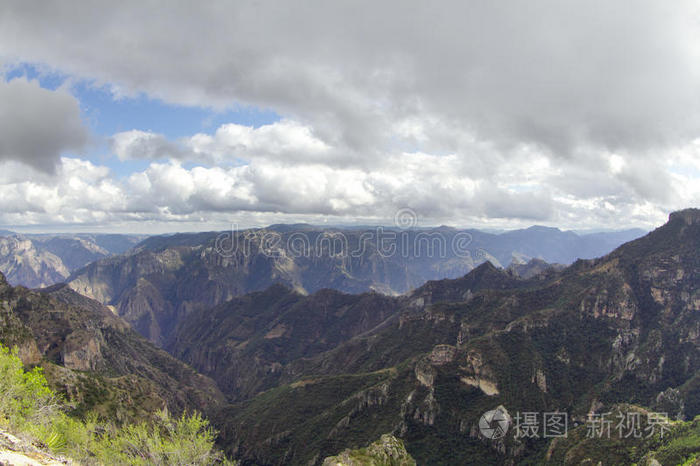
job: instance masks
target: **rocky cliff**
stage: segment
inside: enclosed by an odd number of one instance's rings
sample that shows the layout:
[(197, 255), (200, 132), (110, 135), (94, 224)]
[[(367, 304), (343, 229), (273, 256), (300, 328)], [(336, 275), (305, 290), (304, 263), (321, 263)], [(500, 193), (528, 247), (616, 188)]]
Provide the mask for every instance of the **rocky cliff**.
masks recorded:
[(354, 337), (375, 329), (398, 311), (397, 300), (377, 293), (350, 295), (333, 290), (322, 290), (307, 297), (280, 285), (276, 285), (263, 292), (257, 292), (230, 301), (210, 309), (191, 313), (179, 326), (171, 343), (167, 348), (173, 355), (193, 366), (199, 371), (214, 378), (227, 396), (232, 400), (247, 399), (260, 392), (278, 385), (281, 377), (289, 377), (285, 372), (292, 361), (313, 357), (331, 349)]
[(0, 237), (0, 270), (11, 284), (35, 288), (47, 286), (64, 281), (75, 270), (99, 259), (115, 254), (123, 253), (143, 238), (138, 236), (105, 234), (99, 235), (80, 234), (76, 235), (23, 235), (7, 232), (8, 234)]

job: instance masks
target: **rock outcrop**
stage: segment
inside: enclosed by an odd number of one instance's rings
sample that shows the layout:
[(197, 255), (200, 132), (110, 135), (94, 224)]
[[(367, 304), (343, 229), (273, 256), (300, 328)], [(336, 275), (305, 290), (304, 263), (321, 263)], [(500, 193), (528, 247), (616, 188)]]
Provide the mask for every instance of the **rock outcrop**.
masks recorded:
[(28, 442), (18, 438), (6, 431), (0, 428), (0, 465), (15, 466), (59, 466), (77, 464), (69, 459), (56, 456), (45, 451)]
[(338, 455), (325, 458), (323, 462), (323, 466), (415, 466), (416, 463), (406, 451), (402, 441), (399, 439), (389, 434), (385, 434), (378, 440), (365, 448), (353, 450), (346, 450)]

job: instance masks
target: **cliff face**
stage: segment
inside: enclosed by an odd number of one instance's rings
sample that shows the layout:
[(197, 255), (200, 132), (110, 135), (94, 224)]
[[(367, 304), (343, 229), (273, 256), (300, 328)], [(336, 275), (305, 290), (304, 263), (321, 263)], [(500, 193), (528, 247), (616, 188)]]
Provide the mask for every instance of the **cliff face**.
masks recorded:
[[(191, 312), (208, 308), (249, 292), (263, 290), (278, 282), (304, 295), (328, 288), (350, 293), (361, 293), (374, 290), (389, 295), (404, 293), (430, 280), (459, 277), (486, 261), (505, 266), (515, 257), (526, 258), (536, 256), (548, 261), (573, 261), (577, 257), (594, 257), (596, 251), (606, 252), (623, 241), (621, 235), (599, 236), (594, 242), (588, 237), (552, 229), (537, 228), (494, 235), (473, 230), (463, 231), (446, 228), (430, 230), (382, 231), (383, 241), (377, 230), (344, 230), (281, 226), (235, 233), (200, 233), (148, 238), (129, 255), (103, 259), (73, 273), (68, 280), (73, 289), (112, 307), (140, 333), (162, 347), (168, 345), (176, 325)], [(627, 232), (632, 237), (640, 232)]]
[(21, 285), (31, 288), (42, 287), (65, 281), (71, 272), (93, 261), (115, 254), (122, 253), (135, 244), (142, 237), (125, 235), (27, 235), (11, 234), (7, 236), (0, 236), (0, 272), (4, 274), (9, 282), (15, 285)]
[(24, 364), (37, 364), (41, 359), (41, 353), (40, 353), (30, 328), (26, 326), (14, 311), (17, 301), (10, 301), (1, 297), (10, 297), (13, 293), (13, 289), (7, 282), (4, 276), (0, 274), (0, 339), (7, 347), (17, 347), (18, 351), (18, 355)]
[[(97, 409), (110, 409), (116, 417), (153, 411), (164, 406), (175, 412), (185, 409), (209, 412), (223, 402), (223, 397), (214, 383), (148, 342), (130, 328), (128, 324), (100, 303), (80, 295), (62, 284), (38, 291), (31, 291), (21, 287), (12, 288), (0, 274), (0, 344), (19, 347), (19, 355), (26, 364), (42, 364), (53, 387), (64, 393), (78, 410)], [(95, 392), (104, 395), (95, 397)]]
[[(402, 257), (383, 258), (371, 247), (360, 256), (354, 258), (346, 250), (343, 256), (337, 256), (326, 250), (310, 251), (297, 257), (283, 247), (270, 252), (261, 250), (260, 239), (248, 243), (248, 250), (242, 247), (234, 252), (222, 252), (216, 248), (216, 235), (198, 239), (199, 244), (178, 244), (177, 238), (156, 243), (145, 242), (141, 251), (128, 256), (108, 259), (94, 263), (70, 277), (69, 282), (73, 289), (112, 306), (139, 332), (157, 344), (167, 345), (176, 324), (192, 311), (208, 308), (249, 292), (264, 289), (279, 282), (303, 294), (329, 288), (356, 293), (377, 289), (390, 294), (405, 290), (422, 283), (426, 278), (463, 275), (475, 265), (472, 258), (457, 259), (453, 257), (451, 262), (438, 258), (421, 260), (411, 265)], [(359, 232), (349, 232), (350, 248), (358, 248)], [(315, 244), (321, 232), (309, 232), (311, 242)], [(289, 239), (287, 234), (282, 243)]]
[(0, 238), (0, 270), (14, 283), (31, 287), (44, 286), (62, 281), (68, 277), (70, 272), (58, 256), (48, 251), (39, 250), (31, 240), (18, 236)]
[[(519, 412), (566, 412), (571, 426), (584, 422), (589, 412), (602, 412), (619, 403), (635, 403), (679, 419), (690, 419), (700, 413), (700, 226), (697, 209), (672, 215), (667, 224), (644, 237), (624, 245), (600, 259), (579, 261), (562, 271), (524, 280), (485, 264), (461, 279), (431, 282), (404, 297), (392, 298), (387, 307), (394, 311), (369, 331), (356, 334), (316, 353), (297, 354), (285, 341), (273, 351), (264, 343), (251, 356), (257, 359), (287, 357), (282, 365), (268, 367), (278, 385), (221, 413), (220, 425), (230, 451), (242, 458), (268, 464), (302, 464), (360, 445), (366, 445), (388, 431), (402, 438), (408, 451), (419, 464), (506, 464), (546, 453), (547, 442), (515, 439), (511, 430), (505, 438), (491, 442), (479, 434), (480, 415), (499, 406), (512, 417)], [(195, 335), (220, 333), (221, 345), (254, 344), (227, 329), (225, 313), (202, 312)], [(349, 313), (373, 312), (377, 305), (359, 306), (359, 297), (352, 297), (353, 308), (334, 306), (321, 327), (313, 319), (307, 328), (301, 320), (294, 328), (297, 333), (324, 331)], [(284, 335), (280, 314), (267, 317), (259, 335)], [(180, 354), (194, 354), (196, 337), (189, 343), (181, 339)], [(177, 333), (187, 334), (188, 322)], [(265, 303), (264, 292), (255, 301)], [(260, 311), (277, 307), (259, 306)]]

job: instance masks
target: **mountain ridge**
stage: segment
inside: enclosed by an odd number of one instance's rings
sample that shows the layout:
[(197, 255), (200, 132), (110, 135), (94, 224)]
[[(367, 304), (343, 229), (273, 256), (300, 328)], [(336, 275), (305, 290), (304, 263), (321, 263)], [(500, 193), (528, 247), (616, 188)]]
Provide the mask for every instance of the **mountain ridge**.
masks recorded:
[[(405, 293), (424, 284), (428, 280), (460, 277), (484, 261), (492, 261), (495, 265), (542, 255), (573, 260), (571, 240), (587, 254), (593, 251), (590, 241), (573, 233), (558, 232), (546, 242), (542, 236), (550, 233), (521, 231), (494, 235), (472, 230), (398, 230), (381, 233), (394, 240), (392, 253), (383, 252), (378, 230), (319, 230), (306, 225), (300, 230), (296, 228), (258, 229), (241, 232), (209, 232), (152, 237), (141, 242), (128, 254), (100, 260), (74, 272), (67, 280), (76, 291), (113, 307), (140, 333), (159, 345), (167, 345), (177, 324), (191, 312), (213, 306), (249, 292), (262, 290), (275, 283), (282, 283), (307, 295), (323, 288), (332, 288), (353, 294), (373, 290), (390, 295)], [(545, 245), (538, 249), (538, 241)]]

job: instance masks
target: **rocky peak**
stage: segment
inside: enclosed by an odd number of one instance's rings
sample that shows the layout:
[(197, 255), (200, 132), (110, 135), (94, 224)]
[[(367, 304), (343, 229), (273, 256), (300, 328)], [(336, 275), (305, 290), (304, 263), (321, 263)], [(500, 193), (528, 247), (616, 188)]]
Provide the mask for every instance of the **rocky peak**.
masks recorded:
[(694, 208), (688, 208), (680, 211), (672, 212), (669, 216), (669, 222), (680, 220), (684, 222), (688, 225), (691, 225), (700, 223), (700, 209)]

